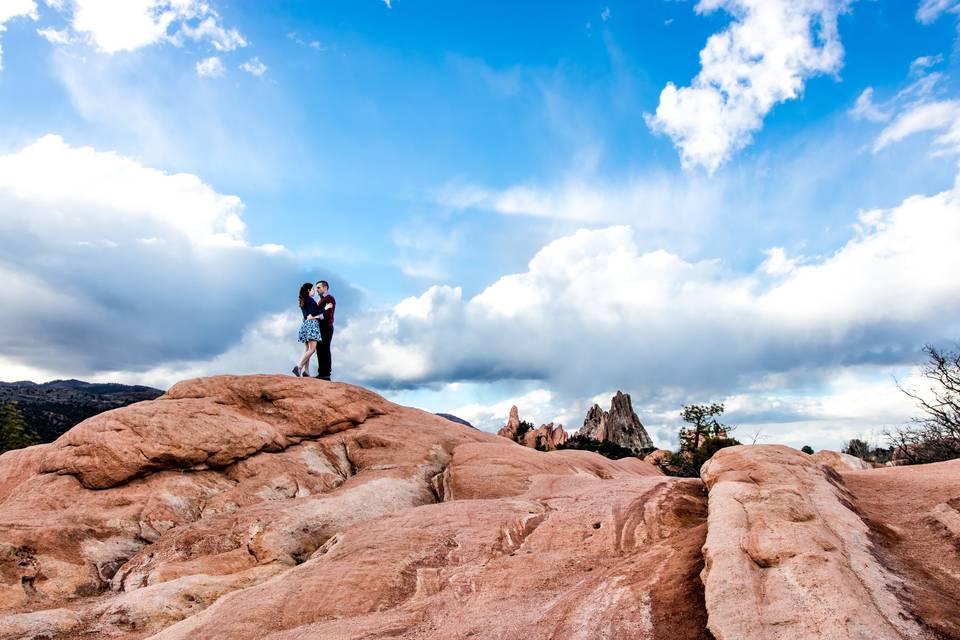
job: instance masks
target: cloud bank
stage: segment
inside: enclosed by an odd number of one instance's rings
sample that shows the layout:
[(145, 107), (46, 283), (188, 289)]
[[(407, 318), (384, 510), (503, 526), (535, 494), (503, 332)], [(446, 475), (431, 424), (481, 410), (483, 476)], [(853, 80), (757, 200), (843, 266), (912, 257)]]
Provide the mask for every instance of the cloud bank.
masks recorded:
[(663, 250), (640, 253), (629, 225), (581, 231), (550, 243), (534, 256), (526, 272), (505, 276), (469, 299), (459, 287), (436, 286), (385, 311), (352, 320), (337, 337), (341, 360), (354, 363), (353, 375), (361, 382), (382, 387), (402, 387), (441, 382), (510, 379), (540, 380), (560, 391), (594, 392), (624, 385), (697, 389), (729, 389), (775, 372), (865, 364), (912, 363), (922, 342), (954, 337), (960, 329), (960, 281), (947, 274), (960, 273), (960, 255), (953, 246), (960, 235), (960, 187), (931, 196), (912, 196), (893, 209), (861, 212), (848, 242), (831, 256), (790, 256), (775, 247), (753, 273), (733, 272), (717, 260), (690, 262)]
[(0, 353), (20, 365), (81, 375), (102, 370), (142, 370), (183, 359), (212, 358), (240, 340), (246, 329), (269, 312), (289, 307), (302, 272), (287, 251), (278, 245), (251, 245), (246, 241), (242, 202), (235, 196), (221, 194), (192, 174), (166, 174), (117, 154), (69, 144), (51, 134), (14, 153), (0, 157), (0, 282)]

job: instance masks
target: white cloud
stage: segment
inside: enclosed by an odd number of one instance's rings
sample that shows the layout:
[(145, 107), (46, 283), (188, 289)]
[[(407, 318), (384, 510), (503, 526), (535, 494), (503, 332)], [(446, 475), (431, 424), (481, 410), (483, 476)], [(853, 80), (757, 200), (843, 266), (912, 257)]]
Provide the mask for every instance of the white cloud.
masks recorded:
[(264, 75), (268, 69), (266, 65), (259, 60), (259, 57), (255, 57), (240, 65), (239, 68), (257, 77), (260, 77)]
[[(134, 232), (140, 237), (150, 234), (148, 229), (156, 226), (172, 229), (195, 246), (228, 245), (243, 246), (245, 226), (241, 218), (243, 204), (237, 196), (219, 194), (195, 176), (188, 174), (169, 174), (143, 166), (134, 160), (112, 153), (99, 152), (89, 147), (72, 148), (57, 135), (47, 135), (16, 153), (0, 157), (0, 188), (5, 196), (53, 211), (60, 231), (74, 240), (107, 237)], [(43, 235), (49, 218), (19, 214), (25, 232)], [(86, 215), (73, 217), (64, 212), (72, 206), (87, 211)]]
[(585, 382), (609, 388), (628, 380), (638, 385), (682, 385), (690, 389), (730, 384), (740, 377), (807, 366), (815, 367), (857, 362), (894, 362), (925, 341), (948, 335), (960, 310), (960, 281), (944, 275), (960, 272), (960, 254), (952, 247), (960, 232), (960, 187), (929, 197), (913, 196), (894, 209), (863, 213), (855, 236), (835, 254), (797, 264), (776, 252), (754, 273), (734, 273), (717, 261), (688, 262), (666, 251), (639, 252), (629, 226), (582, 232), (551, 242), (531, 260), (528, 271), (501, 278), (473, 298), (464, 299), (460, 287), (436, 286), (385, 313), (353, 321), (342, 330), (338, 343), (361, 381), (377, 384), (414, 385), (433, 381), (515, 379), (543, 380), (562, 389), (581, 388)]
[(910, 71), (911, 75), (919, 75), (925, 73), (927, 69), (940, 63), (943, 59), (942, 53), (934, 56), (921, 56), (912, 61), (910, 67)]
[(916, 13), (916, 19), (923, 24), (929, 24), (937, 20), (943, 14), (948, 12), (952, 13), (956, 13), (960, 12), (960, 3), (956, 0), (921, 0), (921, 1)]
[(799, 262), (799, 258), (788, 258), (782, 247), (774, 247), (766, 251), (767, 259), (762, 262), (759, 268), (760, 271), (771, 276), (779, 276), (789, 274), (795, 270)]
[(209, 15), (195, 26), (186, 24), (181, 28), (177, 35), (197, 41), (208, 41), (218, 52), (229, 52), (247, 46), (247, 40), (235, 29), (225, 29), (220, 23), (218, 15)]
[(935, 101), (923, 101), (913, 104), (897, 115), (895, 119), (880, 133), (873, 146), (874, 153), (892, 144), (919, 133), (933, 131), (943, 131), (934, 139), (935, 153), (960, 153), (960, 100), (937, 100)]
[[(181, 47), (185, 39), (208, 43), (218, 51), (230, 51), (247, 45), (246, 39), (236, 29), (223, 27), (219, 14), (207, 2), (200, 0), (66, 0), (48, 4), (68, 15), (73, 32), (97, 47), (102, 52), (110, 54), (137, 49), (164, 41)], [(58, 32), (57, 40), (68, 41), (65, 34)], [(51, 42), (58, 42), (47, 35)]]
[(209, 358), (225, 350), (258, 316), (284, 306), (290, 295), (284, 288), (301, 276), (289, 253), (275, 246), (252, 246), (246, 241), (242, 202), (236, 196), (220, 194), (193, 174), (167, 174), (120, 155), (67, 144), (51, 134), (16, 152), (0, 157), (0, 279), (5, 283), (0, 293), (0, 354), (22, 367), (51, 368), (76, 376), (112, 369), (140, 370), (180, 360)]
[(37, 29), (37, 34), (44, 38), (52, 44), (61, 45), (68, 45), (76, 42), (75, 38), (68, 29), (63, 29), (59, 30), (51, 28), (45, 28), (43, 29)]
[(554, 415), (558, 399), (554, 393), (548, 389), (539, 388), (519, 395), (506, 397), (491, 403), (472, 402), (467, 404), (456, 406), (445, 412), (461, 417), (477, 427), (489, 431), (495, 431), (505, 424), (512, 406), (517, 406), (520, 413), (521, 420), (536, 421), (537, 425), (556, 420), (546, 417)]
[(611, 12), (609, 7), (605, 7), (602, 11), (600, 15), (603, 22), (607, 22), (611, 17)]
[(858, 96), (854, 106), (849, 111), (850, 115), (855, 119), (867, 120), (871, 122), (883, 122), (889, 120), (891, 115), (885, 112), (873, 102), (874, 88), (868, 87)]
[(392, 9), (392, 0), (383, 0), (384, 3), (388, 9)]
[(440, 204), (457, 209), (475, 208), (505, 214), (559, 219), (582, 222), (631, 222), (639, 228), (689, 228), (691, 221), (713, 206), (718, 206), (722, 197), (723, 185), (693, 176), (678, 176), (649, 172), (622, 181), (612, 182), (583, 177), (572, 177), (560, 183), (547, 185), (523, 184), (497, 189), (453, 182), (440, 189), (435, 195)]
[(761, 129), (763, 119), (776, 104), (799, 97), (807, 79), (818, 74), (838, 72), (842, 64), (843, 52), (837, 28), (837, 15), (847, 10), (849, 0), (701, 0), (695, 8), (699, 14), (724, 9), (735, 17), (727, 29), (710, 37), (700, 54), (701, 70), (689, 87), (678, 87), (671, 82), (662, 90), (656, 113), (644, 117), (652, 131), (668, 135), (678, 148), (684, 168), (701, 166), (711, 173), (717, 170), (733, 153), (749, 144), (753, 133)]
[(213, 56), (200, 61), (196, 65), (196, 72), (199, 77), (222, 77), (225, 72), (225, 68), (220, 58), (216, 56)]
[[(29, 18), (33, 20), (38, 20), (37, 7), (34, 0), (3, 0), (0, 4), (0, 35), (6, 30), (6, 23), (16, 18)], [(3, 71), (2, 47), (0, 47), (0, 71)]]

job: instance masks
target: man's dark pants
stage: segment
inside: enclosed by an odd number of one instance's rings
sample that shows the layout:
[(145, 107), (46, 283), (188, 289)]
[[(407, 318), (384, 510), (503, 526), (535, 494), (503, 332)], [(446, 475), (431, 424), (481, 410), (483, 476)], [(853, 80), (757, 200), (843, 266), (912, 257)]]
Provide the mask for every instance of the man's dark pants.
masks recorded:
[(318, 372), (317, 377), (329, 380), (332, 374), (332, 364), (331, 347), (334, 331), (334, 327), (321, 323), (320, 327), (321, 339), (317, 346)]

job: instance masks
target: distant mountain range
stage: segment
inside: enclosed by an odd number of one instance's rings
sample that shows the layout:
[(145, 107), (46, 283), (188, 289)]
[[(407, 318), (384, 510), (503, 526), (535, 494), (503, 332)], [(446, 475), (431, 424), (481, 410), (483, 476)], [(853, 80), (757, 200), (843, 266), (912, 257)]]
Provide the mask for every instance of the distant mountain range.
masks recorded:
[(15, 401), (26, 420), (29, 429), (36, 434), (41, 442), (51, 442), (78, 423), (102, 412), (145, 400), (152, 400), (163, 394), (162, 390), (140, 385), (126, 385), (115, 383), (91, 383), (73, 379), (69, 380), (57, 380), (40, 384), (28, 381), (0, 382), (0, 403)]

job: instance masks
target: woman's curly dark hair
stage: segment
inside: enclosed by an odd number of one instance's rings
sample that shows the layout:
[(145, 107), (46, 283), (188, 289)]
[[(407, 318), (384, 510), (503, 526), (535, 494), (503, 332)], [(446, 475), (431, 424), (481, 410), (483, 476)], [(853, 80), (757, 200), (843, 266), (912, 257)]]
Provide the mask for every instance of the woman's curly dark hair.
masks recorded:
[(301, 285), (299, 293), (299, 304), (300, 308), (303, 308), (305, 304), (305, 301), (311, 290), (313, 286), (309, 281)]

